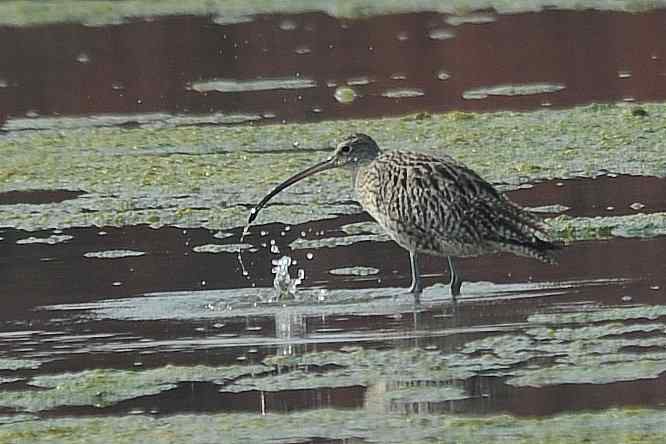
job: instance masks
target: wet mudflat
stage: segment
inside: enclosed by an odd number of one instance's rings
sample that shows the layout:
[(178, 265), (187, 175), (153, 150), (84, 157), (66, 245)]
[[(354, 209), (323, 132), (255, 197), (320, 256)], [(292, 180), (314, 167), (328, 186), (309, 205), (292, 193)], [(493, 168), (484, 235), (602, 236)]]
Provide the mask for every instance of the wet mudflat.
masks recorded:
[[(232, 23), (219, 15), (136, 18), (105, 24), (44, 24), (0, 29), (7, 52), (23, 47), (13, 66), (0, 69), (0, 97), (11, 105), (0, 111), (7, 119), (0, 142), (6, 160), (0, 168), (0, 442), (273, 442), (296, 443), (441, 442), (663, 442), (666, 437), (666, 177), (664, 105), (630, 101), (662, 99), (662, 43), (652, 31), (666, 20), (663, 10), (638, 13), (587, 10), (498, 13), (486, 10), (465, 16), (417, 11), (344, 18), (318, 13), (251, 16)], [(359, 129), (377, 136), (381, 146), (455, 155), (507, 192), (511, 199), (544, 215), (553, 238), (563, 243), (555, 266), (509, 255), (461, 259), (457, 264), (466, 281), (457, 305), (448, 296), (446, 259), (423, 257), (422, 270), (427, 287), (418, 305), (406, 290), (410, 282), (408, 254), (391, 242), (352, 200), (350, 178), (336, 172), (304, 183), (276, 197), (241, 243), (242, 226), (252, 205), (275, 183), (327, 153), (336, 139)], [(273, 285), (277, 275), (281, 281), (300, 279), (295, 291), (280, 294)], [(48, 52), (49, 70), (35, 70), (32, 57)], [(602, 36), (617, 35), (618, 29), (627, 30), (611, 52)], [(630, 102), (565, 108), (586, 102), (614, 102), (627, 98)], [(75, 92), (64, 78), (85, 79)], [(335, 121), (344, 118), (396, 115), (400, 117)], [(529, 34), (530, 45), (511, 44)]]

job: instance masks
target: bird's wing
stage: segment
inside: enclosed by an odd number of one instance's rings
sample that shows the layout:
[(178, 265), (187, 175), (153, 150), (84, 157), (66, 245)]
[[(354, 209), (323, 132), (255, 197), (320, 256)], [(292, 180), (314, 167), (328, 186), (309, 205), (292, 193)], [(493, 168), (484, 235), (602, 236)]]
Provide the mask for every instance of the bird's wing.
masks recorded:
[(540, 231), (539, 220), (533, 215), (524, 211), (504, 197), (491, 185), (470, 169), (450, 158), (434, 158), (424, 156), (414, 158), (412, 162), (393, 162), (391, 167), (378, 167), (378, 183), (380, 188), (377, 199), (377, 208), (383, 213), (392, 227), (417, 238), (435, 242), (442, 241), (465, 244), (491, 240), (500, 241), (505, 240), (527, 241)]

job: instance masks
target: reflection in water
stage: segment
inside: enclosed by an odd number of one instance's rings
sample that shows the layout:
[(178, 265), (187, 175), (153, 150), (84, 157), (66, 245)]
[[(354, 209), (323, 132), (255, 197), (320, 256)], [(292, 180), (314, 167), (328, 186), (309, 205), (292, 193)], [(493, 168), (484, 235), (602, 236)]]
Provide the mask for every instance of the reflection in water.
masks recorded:
[(295, 351), (295, 347), (302, 348), (298, 346), (298, 339), (303, 338), (307, 331), (306, 324), (306, 317), (303, 313), (293, 312), (287, 308), (275, 314), (275, 325), (276, 337), (281, 340), (276, 353), (281, 356), (288, 356), (293, 355)]
[[(474, 14), (467, 16), (449, 16), (432, 12), (375, 16), (342, 21), (322, 13), (307, 13), (290, 16), (260, 16), (234, 23), (220, 23), (219, 17), (159, 17), (150, 20), (96, 27), (73, 24), (0, 28), (0, 51), (13, 61), (0, 72), (0, 121), (23, 119), (19, 127), (28, 128), (33, 117), (90, 115), (168, 113), (246, 115), (254, 118), (213, 122), (219, 124), (254, 121), (287, 122), (398, 114), (421, 111), (522, 109), (625, 100), (644, 101), (666, 99), (665, 67), (666, 41), (661, 36), (666, 10), (629, 13), (586, 10), (548, 10), (514, 15)], [(395, 89), (414, 92), (407, 96), (394, 93)]]

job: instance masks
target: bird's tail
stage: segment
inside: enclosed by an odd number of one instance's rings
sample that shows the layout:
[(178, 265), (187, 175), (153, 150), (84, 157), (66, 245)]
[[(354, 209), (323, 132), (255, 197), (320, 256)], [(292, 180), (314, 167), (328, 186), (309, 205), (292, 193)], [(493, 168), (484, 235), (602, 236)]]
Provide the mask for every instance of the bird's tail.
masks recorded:
[(503, 206), (502, 211), (498, 213), (500, 219), (503, 219), (502, 231), (496, 240), (498, 246), (501, 250), (523, 256), (532, 257), (546, 263), (553, 264), (558, 263), (552, 252), (561, 248), (562, 244), (552, 242), (543, 238), (547, 236), (542, 219), (537, 215), (514, 204), (507, 199), (508, 205)]
[(512, 239), (504, 239), (498, 242), (501, 250), (513, 253), (518, 255), (535, 258), (543, 262), (551, 264), (557, 264), (557, 260), (552, 252), (561, 248), (560, 244), (544, 240), (535, 236), (531, 239), (527, 241), (524, 241)]

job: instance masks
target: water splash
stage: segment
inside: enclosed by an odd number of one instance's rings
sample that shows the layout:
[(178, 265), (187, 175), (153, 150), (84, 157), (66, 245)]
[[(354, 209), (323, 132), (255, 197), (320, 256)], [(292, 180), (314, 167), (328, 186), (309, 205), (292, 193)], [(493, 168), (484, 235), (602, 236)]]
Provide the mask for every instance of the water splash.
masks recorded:
[(284, 256), (278, 260), (273, 260), (272, 263), (275, 267), (272, 269), (272, 273), (275, 275), (273, 283), (276, 293), (277, 299), (289, 298), (294, 299), (297, 291), (297, 286), (301, 283), (304, 278), (304, 269), (299, 269), (296, 277), (292, 279), (289, 273), (289, 268), (292, 263), (292, 259), (288, 256)]

